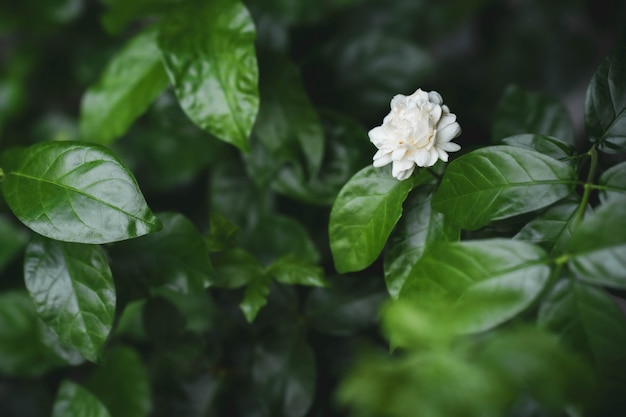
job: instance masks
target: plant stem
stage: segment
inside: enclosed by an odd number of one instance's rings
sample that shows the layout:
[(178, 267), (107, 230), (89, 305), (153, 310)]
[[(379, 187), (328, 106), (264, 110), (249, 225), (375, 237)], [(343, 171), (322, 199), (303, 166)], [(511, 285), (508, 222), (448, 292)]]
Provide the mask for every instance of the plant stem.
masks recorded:
[(594, 144), (587, 154), (590, 156), (590, 165), (586, 181), (584, 185), (583, 184), (584, 189), (582, 198), (581, 202), (579, 206), (576, 220), (576, 224), (579, 224), (582, 220), (584, 216), (589, 199), (591, 191), (594, 187), (592, 182), (594, 178), (598, 163), (598, 153)]

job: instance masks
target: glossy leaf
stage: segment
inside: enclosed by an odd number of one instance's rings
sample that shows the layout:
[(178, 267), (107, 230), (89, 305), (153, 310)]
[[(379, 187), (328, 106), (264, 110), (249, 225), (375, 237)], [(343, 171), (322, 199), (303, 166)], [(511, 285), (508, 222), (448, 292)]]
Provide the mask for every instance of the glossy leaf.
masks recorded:
[(60, 242), (36, 236), (27, 246), (24, 263), (24, 273), (25, 283), (40, 317), (59, 337), (61, 341), (75, 349), (91, 361), (100, 361), (101, 351), (111, 329), (114, 317), (116, 297), (113, 279), (104, 251), (98, 246)]
[(2, 271), (17, 255), (25, 246), (28, 239), (28, 235), (25, 231), (9, 221), (5, 216), (0, 216), (0, 271)]
[(270, 291), (271, 278), (268, 274), (263, 274), (258, 276), (249, 282), (244, 293), (244, 297), (240, 304), (240, 307), (247, 321), (250, 323), (254, 320), (259, 311), (267, 304), (267, 299), (269, 295)]
[(457, 241), (459, 237), (459, 228), (442, 214), (431, 210), (432, 187), (418, 189), (411, 193), (404, 204), (404, 214), (394, 231), (385, 252), (384, 263), (385, 280), (389, 294), (396, 299), (403, 284), (412, 273), (413, 268), (428, 246), (437, 241)]
[(60, 386), (55, 401), (52, 412), (52, 417), (112, 417), (105, 406), (94, 395), (84, 388), (66, 379)]
[(139, 115), (145, 112), (148, 107), (166, 87), (168, 82), (156, 41), (157, 32), (153, 29), (148, 29), (130, 40), (118, 54), (113, 57), (96, 84), (90, 86), (83, 97), (81, 104), (81, 113), (80, 130), (82, 139), (102, 144), (109, 144), (124, 134)]
[(615, 165), (604, 172), (600, 177), (598, 181), (599, 185), (603, 187), (599, 193), (600, 200), (604, 203), (618, 199), (622, 199), (626, 197), (626, 162), (622, 162), (622, 163)]
[(336, 270), (341, 273), (361, 270), (369, 266), (380, 254), (393, 228), (402, 215), (402, 204), (410, 191), (414, 186), (432, 178), (424, 172), (404, 181), (399, 181), (391, 176), (389, 166), (381, 169), (370, 166), (363, 169), (353, 176), (340, 192), (332, 208), (329, 223), (330, 244)]
[(556, 137), (534, 134), (522, 134), (518, 135), (506, 137), (500, 140), (502, 144), (514, 146), (538, 152), (558, 160), (566, 162), (575, 154), (575, 148), (571, 144), (564, 142)]
[(599, 149), (608, 153), (617, 153), (626, 151), (626, 47), (621, 47), (603, 61), (592, 78), (588, 88), (585, 103), (585, 121), (587, 132), (591, 141), (599, 144)]
[(167, 17), (160, 28), (159, 43), (169, 78), (174, 87), (182, 108), (196, 125), (244, 151), (249, 149), (249, 136), (257, 114), (259, 105), (258, 80), (258, 71), (254, 46), (255, 34), (254, 24), (244, 5), (237, 0), (219, 0), (209, 2), (193, 1), (178, 5)]
[(492, 131), (492, 138), (495, 143), (506, 137), (521, 134), (535, 134), (555, 137), (570, 144), (574, 144), (574, 134), (572, 124), (567, 110), (563, 104), (545, 93), (528, 92), (516, 85), (511, 85), (506, 90), (496, 110), (494, 125)]
[(148, 373), (141, 358), (135, 350), (125, 346), (117, 346), (109, 352), (106, 362), (95, 370), (85, 385), (98, 397), (111, 413), (111, 417), (144, 417), (148, 415), (152, 406), (151, 392)]
[(148, 207), (133, 175), (110, 151), (102, 147), (75, 142), (42, 142), (28, 148), (23, 152), (15, 169), (8, 173), (2, 185), (2, 192), (7, 203), (15, 215), (25, 224), (37, 233), (56, 240), (85, 243), (105, 243), (132, 238), (156, 231), (162, 226)]
[(432, 199), (432, 208), (456, 220), (463, 229), (476, 230), (494, 220), (498, 220), (533, 211), (547, 206), (565, 197), (573, 191), (577, 177), (576, 172), (568, 165), (536, 152), (510, 146), (495, 146), (479, 149), (462, 156), (449, 164), (439, 188)]
[(621, 231), (626, 230), (626, 206), (623, 199), (605, 204), (587, 218), (575, 229), (565, 247), (565, 251), (570, 255), (568, 266), (578, 277), (593, 284), (626, 289), (626, 235)]
[(322, 286), (329, 285), (324, 276), (323, 268), (314, 265), (307, 261), (294, 256), (287, 255), (273, 262), (267, 269), (266, 272), (279, 282), (291, 285)]
[(440, 309), (457, 311), (457, 331), (461, 333), (484, 331), (513, 318), (527, 308), (541, 292), (548, 281), (550, 270), (545, 252), (539, 247), (525, 243), (500, 239), (466, 241), (459, 243), (438, 243), (433, 245), (422, 257), (400, 291), (400, 299), (406, 299), (425, 309)]

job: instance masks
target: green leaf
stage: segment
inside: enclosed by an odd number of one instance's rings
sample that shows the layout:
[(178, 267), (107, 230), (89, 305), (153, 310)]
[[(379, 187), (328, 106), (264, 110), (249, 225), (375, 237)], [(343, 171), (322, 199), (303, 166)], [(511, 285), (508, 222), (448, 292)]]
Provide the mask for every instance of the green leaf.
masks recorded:
[(518, 135), (506, 137), (500, 140), (502, 144), (514, 146), (538, 152), (540, 153), (565, 162), (570, 161), (576, 150), (572, 145), (554, 137), (535, 134), (521, 134)]
[(184, 111), (196, 125), (244, 151), (249, 149), (248, 139), (258, 111), (259, 104), (258, 81), (258, 71), (254, 46), (255, 32), (253, 21), (243, 4), (237, 0), (217, 0), (208, 2), (202, 1), (193, 1), (178, 5), (167, 17), (161, 27), (158, 42), (162, 52), (167, 72)]
[(0, 271), (2, 271), (17, 255), (25, 246), (28, 240), (28, 234), (23, 230), (15, 225), (4, 216), (0, 216)]
[(440, 186), (432, 199), (432, 208), (454, 219), (463, 229), (474, 230), (479, 229), (492, 221), (506, 218), (540, 209), (549, 205), (565, 197), (573, 191), (577, 177), (576, 172), (568, 165), (536, 152), (510, 146), (492, 146), (473, 151), (451, 162), (446, 171)]
[(402, 215), (402, 204), (413, 187), (430, 179), (430, 175), (422, 171), (417, 175), (404, 181), (399, 181), (391, 176), (389, 167), (381, 169), (369, 166), (356, 173), (341, 190), (332, 208), (329, 223), (330, 244), (336, 270), (341, 273), (361, 270), (369, 266), (380, 254), (393, 228)]
[(506, 90), (496, 110), (495, 119), (492, 131), (492, 139), (494, 143), (500, 142), (500, 139), (515, 135), (528, 133), (549, 136), (553, 136), (573, 145), (575, 140), (572, 124), (567, 110), (563, 104), (545, 93), (528, 92), (516, 85), (510, 85)]
[(101, 351), (113, 324), (116, 297), (113, 279), (104, 251), (98, 246), (61, 242), (35, 236), (26, 249), (24, 264), (24, 273), (25, 283), (40, 317), (59, 337), (61, 341), (77, 350), (90, 361), (99, 361)]
[(322, 268), (313, 265), (308, 261), (292, 255), (287, 255), (273, 262), (266, 270), (267, 273), (279, 282), (291, 285), (295, 285), (318, 286), (323, 287), (328, 285)]
[(59, 388), (52, 411), (52, 417), (112, 417), (105, 406), (92, 394), (87, 390), (76, 384), (70, 381), (64, 380)]
[(254, 320), (260, 309), (266, 305), (268, 296), (270, 292), (271, 276), (266, 274), (262, 274), (251, 280), (248, 284), (245, 291), (243, 299), (240, 304), (240, 307), (247, 321), (250, 323)]
[(385, 279), (389, 293), (393, 298), (397, 297), (405, 281), (412, 273), (413, 268), (428, 246), (437, 241), (459, 241), (459, 228), (442, 214), (431, 210), (432, 187), (422, 187), (411, 193), (404, 204), (404, 213), (393, 233), (385, 252), (384, 261), (384, 269)]
[(83, 97), (81, 104), (81, 110), (80, 131), (82, 139), (102, 144), (109, 144), (124, 134), (139, 115), (145, 112), (148, 107), (166, 87), (168, 83), (167, 75), (164, 70), (160, 52), (156, 43), (157, 31), (151, 28), (131, 39), (110, 62), (95, 85), (90, 86)]
[(598, 181), (599, 185), (605, 187), (600, 190), (599, 195), (600, 201), (604, 203), (618, 199), (623, 199), (626, 195), (626, 162), (615, 165), (604, 172), (603, 172)]
[(119, 345), (111, 350), (105, 363), (94, 371), (85, 385), (98, 397), (111, 413), (111, 417), (145, 417), (150, 412), (152, 405), (149, 376), (141, 358), (134, 349)]
[(240, 248), (233, 249), (211, 255), (211, 259), (215, 269), (215, 278), (213, 285), (220, 288), (237, 288), (245, 285), (258, 279), (264, 275), (264, 269), (260, 262), (253, 256), (246, 251)]
[(570, 256), (568, 266), (576, 276), (583, 280), (593, 284), (617, 288), (626, 289), (626, 236), (623, 232), (626, 228), (626, 210), (625, 199), (613, 201), (603, 205), (595, 212), (584, 220), (574, 231), (564, 249)]
[(255, 347), (252, 369), (252, 379), (257, 390), (260, 401), (264, 403), (270, 415), (282, 415), (286, 417), (304, 417), (311, 406), (313, 400), (316, 383), (315, 355), (300, 330), (282, 329), (263, 338)]
[(479, 332), (492, 328), (516, 316), (529, 306), (541, 292), (546, 284), (550, 275), (550, 268), (544, 251), (539, 247), (522, 242), (500, 239), (468, 241), (457, 243), (436, 243), (424, 254), (405, 283), (400, 293), (400, 299), (406, 299), (425, 309), (444, 310), (452, 309), (457, 312), (456, 324), (459, 333)]
[(626, 47), (621, 47), (606, 58), (601, 64), (594, 75), (588, 87), (585, 103), (585, 121), (587, 132), (592, 142), (599, 144), (599, 149), (608, 153), (617, 153), (626, 151)]
[(539, 324), (559, 334), (563, 341), (590, 360), (603, 379), (608, 378), (607, 385), (614, 388), (621, 387), (621, 393), (626, 389), (626, 376), (623, 371), (626, 367), (626, 320), (623, 313), (607, 293), (603, 290), (586, 284), (568, 280), (561, 280), (541, 304), (538, 319)]
[(149, 209), (134, 177), (121, 161), (105, 148), (76, 142), (42, 142), (27, 148), (22, 154), (16, 168), (7, 174), (2, 185), (2, 192), (7, 203), (18, 219), (37, 233), (56, 240), (85, 243), (105, 243), (137, 237), (160, 229), (160, 222)]

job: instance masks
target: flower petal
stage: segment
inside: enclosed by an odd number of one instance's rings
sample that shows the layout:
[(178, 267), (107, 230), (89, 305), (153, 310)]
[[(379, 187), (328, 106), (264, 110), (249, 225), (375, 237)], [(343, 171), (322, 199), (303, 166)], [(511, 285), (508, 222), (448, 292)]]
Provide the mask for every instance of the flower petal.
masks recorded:
[(385, 141), (386, 141), (388, 136), (387, 134), (387, 130), (382, 126), (377, 126), (370, 130), (368, 133), (370, 140), (375, 145), (380, 148)]
[(443, 143), (448, 142), (460, 135), (461, 131), (460, 125), (458, 123), (454, 123), (446, 126), (442, 128), (438, 129), (436, 136), (437, 143)]
[(380, 150), (374, 155), (373, 160), (373, 166), (376, 167), (381, 167), (386, 165), (392, 162), (391, 152), (384, 151)]

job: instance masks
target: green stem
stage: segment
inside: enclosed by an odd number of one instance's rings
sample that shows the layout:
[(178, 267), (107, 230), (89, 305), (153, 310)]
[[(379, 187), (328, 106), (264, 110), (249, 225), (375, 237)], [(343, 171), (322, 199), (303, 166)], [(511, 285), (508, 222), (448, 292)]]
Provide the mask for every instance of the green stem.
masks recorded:
[(579, 224), (582, 220), (584, 216), (591, 192), (594, 186), (592, 182), (594, 178), (597, 169), (598, 161), (598, 153), (594, 144), (587, 154), (590, 156), (590, 165), (586, 181), (584, 185), (584, 189), (582, 199), (578, 209), (576, 220), (576, 224)]
[(3, 169), (1, 167), (0, 169), (0, 183), (3, 182), (4, 178), (5, 178), (5, 174)]

